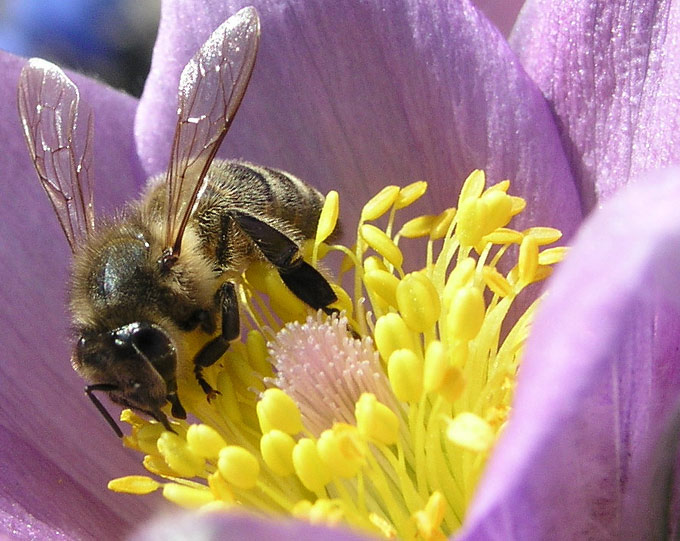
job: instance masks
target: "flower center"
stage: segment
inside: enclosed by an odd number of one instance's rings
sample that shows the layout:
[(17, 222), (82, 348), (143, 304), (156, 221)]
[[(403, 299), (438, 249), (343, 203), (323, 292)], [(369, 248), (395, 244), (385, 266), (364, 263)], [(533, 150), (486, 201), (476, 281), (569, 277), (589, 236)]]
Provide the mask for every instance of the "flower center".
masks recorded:
[[(199, 423), (174, 422), (175, 434), (126, 410), (121, 417), (133, 427), (124, 444), (145, 454), (144, 467), (163, 481), (144, 476), (129, 476), (110, 481), (109, 489), (143, 495), (161, 488), (166, 498), (185, 507), (229, 508), (238, 505), (268, 513), (289, 514), (316, 523), (345, 524), (386, 537), (442, 539), (459, 528), (491, 450), (508, 417), (520, 359), (536, 303), (520, 313), (511, 307), (525, 287), (548, 276), (565, 254), (565, 248), (541, 248), (560, 239), (560, 231), (540, 226), (519, 232), (506, 226), (525, 207), (525, 200), (508, 195), (508, 180), (485, 189), (485, 173), (476, 170), (465, 180), (456, 209), (410, 219), (397, 229), (397, 214), (425, 194), (426, 182), (384, 188), (363, 207), (354, 248), (325, 243), (338, 218), (338, 197), (333, 191), (327, 198), (315, 237), (306, 254), (312, 264), (334, 252), (344, 254), (342, 270), (353, 294), (334, 284), (342, 316), (311, 315), (309, 309), (284, 286), (275, 270), (263, 263), (251, 266), (238, 284), (242, 309), (250, 329), (244, 341), (234, 342), (219, 364), (204, 371), (205, 377), (221, 394), (209, 404), (190, 374), (180, 378), (180, 398)], [(424, 245), (424, 259), (418, 262), (399, 248), (402, 241)], [(198, 337), (188, 339), (188, 350), (200, 348)], [(405, 272), (405, 264), (418, 270)]]

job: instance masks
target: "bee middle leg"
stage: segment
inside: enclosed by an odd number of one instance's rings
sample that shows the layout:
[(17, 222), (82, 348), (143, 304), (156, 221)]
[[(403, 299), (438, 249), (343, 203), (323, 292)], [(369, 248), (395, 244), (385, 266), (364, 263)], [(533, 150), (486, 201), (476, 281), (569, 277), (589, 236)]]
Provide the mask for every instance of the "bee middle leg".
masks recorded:
[(202, 370), (212, 365), (220, 359), (228, 349), (231, 341), (237, 338), (240, 332), (240, 322), (236, 292), (234, 284), (226, 281), (220, 288), (217, 293), (221, 314), (221, 334), (211, 340), (199, 351), (194, 360), (194, 373), (198, 383), (207, 396), (209, 402), (219, 394), (203, 377)]
[(301, 300), (314, 309), (322, 309), (326, 314), (337, 313), (336, 309), (328, 308), (329, 305), (337, 301), (337, 297), (331, 286), (321, 273), (305, 261), (301, 256), (298, 245), (286, 235), (275, 228), (252, 215), (237, 211), (233, 211), (232, 216), (239, 227), (257, 246), (263, 254), (277, 269), (285, 285)]

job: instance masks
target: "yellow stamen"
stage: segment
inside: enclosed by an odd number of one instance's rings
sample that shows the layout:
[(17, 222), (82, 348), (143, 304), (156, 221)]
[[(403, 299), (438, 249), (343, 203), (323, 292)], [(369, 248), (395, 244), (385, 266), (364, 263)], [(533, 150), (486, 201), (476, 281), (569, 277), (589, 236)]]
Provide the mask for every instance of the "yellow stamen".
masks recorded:
[(113, 491), (134, 494), (147, 494), (153, 492), (162, 486), (161, 484), (154, 480), (146, 476), (132, 475), (113, 480), (108, 483), (108, 488)]
[(356, 403), (355, 410), (355, 414), (358, 430), (364, 437), (386, 445), (396, 443), (399, 432), (399, 422), (393, 411), (383, 404), (377, 401), (375, 395), (368, 393), (363, 393)]
[(294, 401), (280, 389), (273, 388), (265, 390), (257, 406), (257, 413), (263, 435), (273, 429), (277, 429), (292, 435), (302, 432), (303, 428), (300, 412)]
[(219, 453), (218, 466), (219, 471), (226, 481), (237, 487), (246, 489), (254, 487), (256, 484), (260, 470), (259, 463), (256, 457), (244, 448), (239, 446), (230, 445), (221, 449)]
[[(161, 482), (145, 476), (130, 476), (111, 481), (110, 490), (144, 495), (161, 487), (165, 498), (183, 507), (223, 512), (242, 505), (269, 514), (291, 515), (313, 523), (350, 526), (385, 538), (443, 540), (459, 528), (491, 450), (508, 420), (522, 352), (537, 303), (517, 315), (513, 303), (526, 286), (550, 275), (552, 265), (565, 258), (566, 248), (546, 246), (560, 239), (560, 232), (545, 226), (516, 231), (508, 222), (527, 205), (524, 200), (511, 194), (507, 179), (487, 188), (484, 171), (473, 171), (464, 183), (456, 208), (446, 208), (437, 214), (401, 219), (405, 210), (425, 193), (427, 184), (419, 181), (405, 187), (387, 186), (363, 208), (354, 247), (326, 244), (338, 224), (339, 201), (336, 193), (327, 195), (315, 238), (302, 245), (301, 253), (312, 265), (338, 251), (342, 254), (341, 272), (352, 273), (352, 296), (338, 283), (331, 284), (339, 299), (331, 308), (344, 310), (344, 315), (315, 314), (284, 285), (278, 272), (264, 261), (251, 265), (237, 281), (244, 333), (220, 360), (202, 373), (220, 394), (208, 403), (188, 366), (178, 377), (179, 399), (198, 424), (171, 420), (174, 432), (167, 432), (162, 424), (127, 411), (120, 417), (132, 427), (123, 444), (145, 454), (143, 466)], [(187, 339), (188, 359), (204, 345), (206, 337), (197, 331)], [(424, 258), (413, 260), (412, 245), (424, 246)]]

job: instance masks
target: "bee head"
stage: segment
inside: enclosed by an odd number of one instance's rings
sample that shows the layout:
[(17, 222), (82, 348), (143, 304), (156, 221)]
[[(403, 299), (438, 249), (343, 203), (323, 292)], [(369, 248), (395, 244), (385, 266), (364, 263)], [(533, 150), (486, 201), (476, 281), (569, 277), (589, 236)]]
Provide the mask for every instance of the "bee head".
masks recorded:
[(74, 368), (87, 379), (95, 383), (94, 390), (106, 390), (113, 401), (120, 404), (151, 415), (169, 428), (167, 418), (161, 410), (168, 398), (169, 391), (174, 391), (177, 356), (176, 350), (168, 334), (158, 325), (146, 322), (133, 322), (107, 332), (96, 334), (83, 333), (77, 343), (72, 360)]

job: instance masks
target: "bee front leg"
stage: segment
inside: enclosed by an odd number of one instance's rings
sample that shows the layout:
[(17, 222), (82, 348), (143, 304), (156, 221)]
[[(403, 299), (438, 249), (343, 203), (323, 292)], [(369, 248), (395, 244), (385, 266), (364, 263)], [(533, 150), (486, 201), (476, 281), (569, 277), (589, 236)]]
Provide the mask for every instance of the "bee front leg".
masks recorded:
[(297, 244), (285, 234), (254, 216), (239, 211), (235, 211), (231, 214), (241, 230), (249, 236), (268, 260), (276, 267), (285, 285), (301, 300), (316, 310), (320, 309), (329, 315), (338, 311), (327, 307), (337, 300), (337, 296), (328, 282), (320, 272), (303, 260)]
[(240, 332), (240, 323), (237, 298), (234, 284), (226, 281), (220, 288), (217, 293), (221, 314), (221, 334), (208, 342), (194, 358), (194, 371), (197, 381), (207, 396), (209, 402), (219, 394), (203, 377), (202, 370), (212, 365), (220, 359), (228, 349), (231, 341), (237, 338)]

